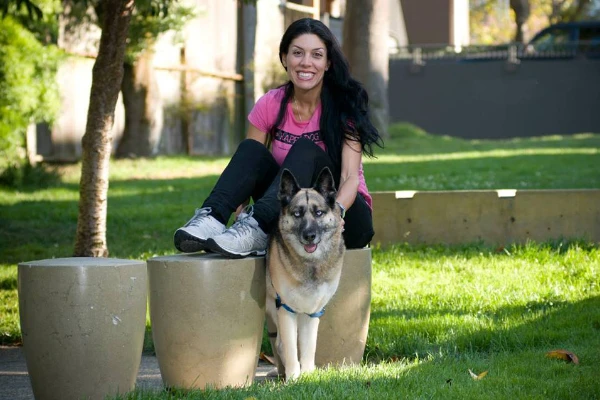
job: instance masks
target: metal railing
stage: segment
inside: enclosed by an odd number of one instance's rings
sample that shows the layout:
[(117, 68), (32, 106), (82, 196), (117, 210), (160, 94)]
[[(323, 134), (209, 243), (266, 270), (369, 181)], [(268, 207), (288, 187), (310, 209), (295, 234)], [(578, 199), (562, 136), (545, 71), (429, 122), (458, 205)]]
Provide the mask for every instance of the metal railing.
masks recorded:
[(553, 46), (543, 49), (521, 44), (511, 44), (487, 46), (480, 45), (464, 46), (455, 46), (442, 44), (436, 45), (414, 45), (390, 49), (390, 60), (410, 60), (415, 65), (424, 65), (428, 62), (443, 61), (483, 61), (504, 60), (510, 63), (517, 63), (521, 60), (550, 59), (580, 58), (600, 59), (600, 43), (592, 41), (588, 42), (568, 43)]

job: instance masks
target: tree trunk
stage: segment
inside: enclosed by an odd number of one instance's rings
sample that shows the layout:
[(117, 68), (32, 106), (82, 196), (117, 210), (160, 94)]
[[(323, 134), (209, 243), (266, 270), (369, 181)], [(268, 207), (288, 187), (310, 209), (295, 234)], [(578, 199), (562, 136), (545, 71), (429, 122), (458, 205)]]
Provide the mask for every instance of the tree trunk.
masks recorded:
[(121, 90), (125, 112), (125, 125), (123, 135), (117, 146), (116, 157), (120, 158), (129, 157), (148, 157), (156, 154), (162, 128), (162, 104), (153, 65), (154, 51), (150, 49), (144, 51), (133, 64), (125, 63), (123, 80), (121, 86)]
[(107, 257), (108, 253), (106, 238), (107, 197), (109, 178), (109, 163), (111, 151), (111, 130), (114, 120), (114, 113), (123, 75), (123, 66), (128, 29), (134, 4), (134, 0), (104, 0), (105, 8), (99, 49), (92, 73), (92, 83), (86, 128), (82, 141), (82, 169), (80, 183), (79, 211), (74, 254), (76, 256)]
[(373, 123), (383, 137), (388, 136), (389, 109), (387, 91), (389, 76), (389, 54), (388, 45), (389, 23), (389, 0), (365, 0), (361, 1), (347, 1), (343, 28), (343, 49), (349, 61), (352, 71), (352, 75), (362, 83), (368, 92)]
[(515, 14), (516, 30), (514, 38), (514, 41), (520, 43), (524, 43), (527, 29), (526, 23), (530, 15), (530, 7), (529, 0), (510, 0), (510, 6), (513, 10)]

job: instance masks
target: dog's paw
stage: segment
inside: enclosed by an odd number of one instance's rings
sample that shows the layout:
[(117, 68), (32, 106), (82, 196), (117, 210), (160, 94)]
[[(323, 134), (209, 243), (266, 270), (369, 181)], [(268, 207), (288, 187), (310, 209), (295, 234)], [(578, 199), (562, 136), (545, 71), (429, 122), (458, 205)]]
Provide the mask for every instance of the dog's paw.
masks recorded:
[(309, 373), (315, 370), (315, 366), (314, 362), (312, 363), (302, 364), (301, 367), (301, 373)]
[(301, 365), (297, 362), (292, 365), (286, 365), (285, 371), (286, 373), (286, 381), (292, 381), (298, 379), (301, 373), (300, 366)]

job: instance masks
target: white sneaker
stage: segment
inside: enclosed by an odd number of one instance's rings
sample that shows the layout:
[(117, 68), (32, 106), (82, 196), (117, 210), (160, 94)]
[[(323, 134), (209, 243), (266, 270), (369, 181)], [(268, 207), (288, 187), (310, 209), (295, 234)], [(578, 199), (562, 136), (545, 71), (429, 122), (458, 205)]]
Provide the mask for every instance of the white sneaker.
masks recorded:
[(248, 206), (243, 212), (239, 214), (235, 223), (221, 234), (208, 239), (205, 243), (209, 250), (234, 258), (239, 258), (254, 255), (260, 256), (265, 255), (268, 243), (268, 236), (259, 226), (258, 222), (252, 217), (253, 213), (252, 206)]
[(224, 233), (226, 226), (208, 214), (212, 211), (210, 207), (196, 209), (195, 214), (184, 226), (176, 230), (174, 237), (174, 245), (180, 252), (191, 253), (206, 250), (206, 240), (212, 237)]

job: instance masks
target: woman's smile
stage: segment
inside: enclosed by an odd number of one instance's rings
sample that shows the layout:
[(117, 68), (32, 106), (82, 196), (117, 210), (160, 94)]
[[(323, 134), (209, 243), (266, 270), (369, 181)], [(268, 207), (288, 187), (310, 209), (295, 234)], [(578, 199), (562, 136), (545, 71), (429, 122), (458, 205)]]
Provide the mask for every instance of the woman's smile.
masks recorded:
[(297, 72), (299, 79), (304, 80), (308, 80), (312, 79), (315, 75), (314, 73), (306, 72)]
[(324, 75), (329, 66), (329, 61), (327, 55), (327, 49), (325, 44), (316, 34), (303, 34), (294, 39), (290, 44), (288, 51), (284, 58), (284, 66), (286, 67), (289, 78), (298, 89), (308, 91), (314, 89), (321, 90)]

